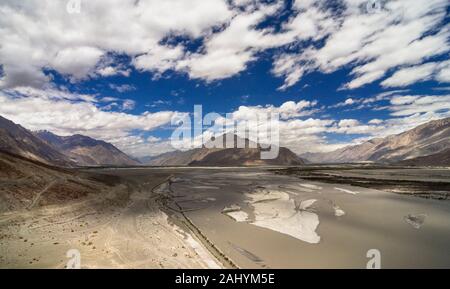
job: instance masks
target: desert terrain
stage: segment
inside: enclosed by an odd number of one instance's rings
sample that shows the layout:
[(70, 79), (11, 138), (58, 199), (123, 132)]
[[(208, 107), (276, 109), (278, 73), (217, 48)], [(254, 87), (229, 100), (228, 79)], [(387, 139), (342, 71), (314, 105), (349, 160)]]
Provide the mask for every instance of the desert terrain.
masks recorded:
[[(74, 170), (79, 173), (100, 175), (118, 180), (116, 184), (96, 193), (92, 193), (73, 201), (4, 212), (0, 217), (0, 268), (65, 268), (67, 261), (66, 252), (72, 248), (80, 251), (82, 268), (365, 268), (368, 261), (367, 250), (374, 249), (381, 251), (381, 268), (450, 268), (450, 257), (448, 246), (450, 239), (450, 201), (443, 199), (450, 183), (450, 169), (418, 169), (342, 167), (317, 167), (297, 167), (219, 168), (215, 167), (113, 168)], [(351, 183), (369, 175), (372, 180), (396, 180), (400, 182), (414, 179), (416, 183), (403, 182), (399, 191)], [(422, 180), (422, 192), (413, 194)], [(438, 188), (428, 187), (430, 181), (438, 184)], [(325, 172), (328, 177), (321, 181), (314, 175), (324, 176)]]
[(69, 259), (66, 253), (74, 248), (80, 252), (81, 260), (81, 268), (220, 268), (220, 264), (205, 250), (191, 234), (174, 224), (160, 208), (155, 198), (154, 189), (167, 180), (169, 173), (155, 173), (142, 176), (135, 176), (117, 181), (111, 186), (99, 187), (97, 191), (71, 200), (55, 201), (50, 205), (30, 206), (35, 203), (34, 198), (29, 200), (30, 205), (0, 213), (0, 268), (65, 268)]

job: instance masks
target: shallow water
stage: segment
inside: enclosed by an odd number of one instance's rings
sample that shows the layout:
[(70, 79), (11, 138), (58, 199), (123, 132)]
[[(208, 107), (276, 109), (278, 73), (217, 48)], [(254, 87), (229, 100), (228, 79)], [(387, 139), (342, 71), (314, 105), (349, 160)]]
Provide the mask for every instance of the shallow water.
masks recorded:
[[(193, 222), (228, 256), (242, 268), (365, 268), (369, 259), (365, 256), (370, 249), (376, 249), (381, 252), (381, 268), (450, 268), (450, 202), (404, 196), (354, 186), (306, 181), (293, 177), (277, 175), (257, 169), (252, 171), (236, 170), (210, 170), (206, 171), (198, 170), (180, 173), (178, 182), (171, 184), (171, 190), (178, 204), (184, 209), (193, 210), (186, 213)], [(426, 215), (420, 226), (412, 226), (408, 220), (417, 215)], [(230, 215), (222, 210), (234, 204), (240, 207)]]

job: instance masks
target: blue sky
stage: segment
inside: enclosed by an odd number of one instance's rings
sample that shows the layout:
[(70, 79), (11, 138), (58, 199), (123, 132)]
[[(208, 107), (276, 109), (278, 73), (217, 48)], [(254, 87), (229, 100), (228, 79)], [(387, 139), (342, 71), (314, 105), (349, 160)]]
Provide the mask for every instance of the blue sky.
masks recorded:
[(80, 6), (66, 6), (77, 0), (48, 1), (5, 2), (0, 5), (0, 36), (2, 40), (0, 47), (0, 114), (33, 130), (46, 129), (62, 135), (79, 133), (112, 142), (127, 153), (136, 156), (152, 155), (172, 150), (168, 139), (174, 128), (170, 123), (173, 116), (193, 112), (194, 105), (201, 104), (204, 112), (231, 113), (237, 119), (258, 112), (275, 111), (284, 115), (281, 124), (281, 143), (298, 153), (326, 151), (372, 138), (401, 132), (430, 120), (450, 116), (449, 3), (444, 0), (409, 0), (267, 1), (237, 0), (186, 1), (182, 0), (158, 1), (79, 1)]

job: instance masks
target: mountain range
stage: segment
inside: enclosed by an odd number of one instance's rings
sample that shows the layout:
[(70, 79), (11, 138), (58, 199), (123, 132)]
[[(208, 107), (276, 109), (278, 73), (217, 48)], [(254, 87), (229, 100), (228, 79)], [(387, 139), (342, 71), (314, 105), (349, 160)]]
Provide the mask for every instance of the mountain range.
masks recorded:
[(115, 166), (130, 166), (139, 165), (140, 163), (127, 155), (111, 144), (104, 141), (98, 140), (78, 134), (70, 136), (59, 136), (47, 131), (39, 131), (34, 133), (34, 135), (45, 141), (49, 144), (53, 146), (69, 158), (79, 166), (106, 166), (110, 165)]
[(87, 166), (119, 166), (138, 165), (139, 162), (131, 158), (111, 144), (103, 141), (93, 139), (89, 137), (81, 135), (65, 136), (59, 136), (47, 131), (32, 132), (17, 124), (7, 119), (0, 116), (0, 150), (47, 164), (64, 167)]
[[(89, 166), (134, 166), (143, 164), (154, 166), (246, 166), (269, 165), (302, 165), (306, 163), (348, 163), (367, 162), (391, 164), (435, 166), (450, 166), (450, 118), (431, 121), (415, 128), (396, 135), (392, 135), (384, 138), (375, 138), (358, 145), (348, 146), (328, 153), (308, 153), (298, 156), (286, 147), (279, 147), (279, 153), (276, 159), (261, 159), (262, 145), (255, 143), (232, 134), (223, 135), (223, 142), (233, 139), (234, 146), (230, 148), (212, 148), (208, 145), (186, 151), (174, 151), (155, 156), (142, 158), (140, 163), (109, 143), (78, 134), (70, 136), (59, 136), (47, 131), (32, 132), (21, 126), (7, 119), (0, 116), (0, 151), (16, 155), (46, 164), (64, 167)], [(237, 142), (246, 144), (244, 148), (238, 148)]]
[(43, 140), (35, 136), (32, 132), (13, 122), (0, 116), (0, 150), (22, 156), (29, 159), (38, 161), (43, 163), (61, 166), (69, 166), (74, 165), (70, 158), (62, 153), (52, 146)]
[[(241, 138), (233, 134), (226, 134), (221, 136), (223, 143), (223, 148), (211, 148), (212, 146), (207, 144), (201, 147), (186, 151), (179, 151), (169, 152), (149, 159), (146, 164), (154, 166), (247, 166), (270, 165), (302, 165), (306, 162), (290, 150), (284, 147), (280, 147), (278, 156), (273, 159), (261, 159), (261, 152), (265, 150), (258, 144), (246, 139)], [(233, 147), (226, 148), (225, 143), (233, 138)], [(238, 147), (238, 143), (244, 144), (244, 148)]]
[(330, 152), (324, 153), (309, 153), (301, 155), (303, 157), (314, 163), (346, 163), (363, 162), (386, 163), (391, 164), (395, 163), (409, 165), (450, 165), (450, 118), (446, 118), (429, 122), (412, 129), (396, 135), (392, 135), (384, 138), (376, 138), (358, 145), (350, 146)]

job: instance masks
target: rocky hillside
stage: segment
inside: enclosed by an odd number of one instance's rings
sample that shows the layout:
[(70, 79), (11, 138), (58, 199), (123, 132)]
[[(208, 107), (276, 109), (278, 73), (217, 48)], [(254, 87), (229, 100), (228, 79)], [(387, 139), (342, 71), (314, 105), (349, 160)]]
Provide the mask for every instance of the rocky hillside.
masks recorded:
[(401, 161), (397, 164), (403, 165), (412, 166), (437, 166), (450, 167), (450, 148), (448, 149), (443, 151), (439, 153), (421, 157)]
[[(261, 151), (263, 150), (260, 145), (253, 144), (254, 148), (250, 148), (250, 140), (238, 138), (237, 136), (228, 134), (224, 139), (225, 143), (227, 137), (234, 138), (234, 148), (206, 148), (210, 146), (184, 151), (177, 151), (166, 153), (151, 159), (148, 165), (159, 166), (247, 166), (270, 165), (300, 165), (304, 164), (304, 161), (287, 148), (281, 147), (277, 158), (273, 159), (261, 159)], [(237, 148), (238, 141), (245, 143), (245, 148)]]
[(442, 154), (447, 157), (446, 152), (450, 147), (450, 118), (432, 121), (400, 134), (381, 138), (374, 139), (359, 145), (346, 147), (332, 152), (324, 153), (305, 154), (301, 156), (315, 163), (335, 163), (358, 162), (366, 162), (395, 163), (418, 158), (429, 156), (428, 161), (431, 161), (437, 157), (430, 156)]
[(38, 161), (48, 164), (53, 164), (61, 166), (70, 166), (75, 164), (68, 157), (44, 141), (34, 135), (29, 131), (21, 126), (11, 121), (0, 116), (0, 150)]
[(98, 194), (103, 191), (110, 191), (112, 186), (117, 185), (117, 179), (107, 176), (81, 173), (52, 166), (9, 153), (0, 151), (0, 213), (10, 211), (26, 209), (30, 209), (46, 205), (64, 203), (67, 201), (78, 199), (91, 194)]
[(139, 165), (140, 163), (127, 155), (113, 145), (109, 143), (81, 135), (63, 136), (59, 136), (47, 131), (40, 131), (35, 133), (36, 136), (45, 141), (56, 148), (79, 166), (126, 166)]

